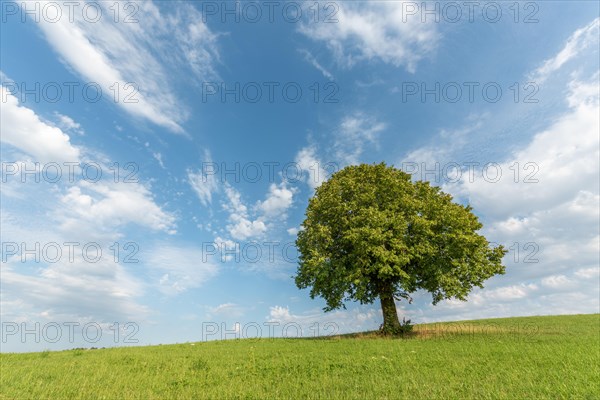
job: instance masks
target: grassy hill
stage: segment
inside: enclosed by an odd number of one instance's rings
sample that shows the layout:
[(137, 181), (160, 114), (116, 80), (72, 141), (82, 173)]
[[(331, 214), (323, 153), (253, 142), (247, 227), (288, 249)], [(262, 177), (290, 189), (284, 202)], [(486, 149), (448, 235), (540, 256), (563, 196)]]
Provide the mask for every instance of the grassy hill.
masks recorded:
[(403, 339), (378, 338), (368, 334), (308, 339), (250, 339), (155, 346), (0, 355), (0, 399), (84, 398), (103, 399), (230, 398), (259, 399), (337, 398), (350, 399), (396, 398), (419, 399), (600, 399), (600, 314), (586, 315), (510, 318), (418, 325), (414, 337)]

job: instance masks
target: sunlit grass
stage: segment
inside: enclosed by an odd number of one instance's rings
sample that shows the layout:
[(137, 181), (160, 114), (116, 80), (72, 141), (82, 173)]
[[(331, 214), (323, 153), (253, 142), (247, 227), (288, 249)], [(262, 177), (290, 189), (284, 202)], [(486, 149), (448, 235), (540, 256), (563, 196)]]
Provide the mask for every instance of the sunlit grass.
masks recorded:
[(262, 399), (267, 398), (337, 398), (368, 399), (374, 398), (447, 399), (600, 399), (600, 314), (588, 315), (514, 318), (418, 325), (413, 335), (403, 339), (378, 337), (375, 332), (315, 339), (251, 339), (155, 346), (1, 355), (0, 399), (76, 398), (120, 399), (209, 398), (213, 399), (234, 398)]

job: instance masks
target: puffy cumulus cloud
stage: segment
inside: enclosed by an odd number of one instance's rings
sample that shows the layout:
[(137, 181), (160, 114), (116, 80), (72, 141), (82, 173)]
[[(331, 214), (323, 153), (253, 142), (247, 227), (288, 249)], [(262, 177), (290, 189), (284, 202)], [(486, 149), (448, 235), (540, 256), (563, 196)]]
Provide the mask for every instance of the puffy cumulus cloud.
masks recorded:
[(297, 154), (295, 158), (295, 162), (300, 170), (302, 171), (304, 180), (308, 185), (313, 190), (326, 180), (327, 172), (325, 169), (325, 165), (321, 162), (317, 156), (317, 149), (315, 145), (310, 145), (301, 149)]
[(128, 224), (133, 224), (153, 230), (174, 233), (175, 223), (175, 217), (156, 204), (149, 189), (140, 183), (111, 182), (103, 181), (94, 183), (83, 180), (76, 185), (69, 187), (60, 199), (63, 206), (57, 212), (56, 218), (62, 230), (69, 231), (91, 230), (99, 233), (113, 232), (118, 228)]
[[(459, 183), (445, 185), (445, 189), (469, 202), (477, 210), (483, 211), (486, 222), (486, 231), (493, 240), (510, 245), (517, 242), (521, 246), (530, 243), (539, 248), (535, 258), (540, 263), (525, 265), (529, 268), (514, 268), (509, 271), (516, 277), (539, 277), (550, 274), (558, 274), (598, 264), (598, 236), (600, 161), (600, 140), (597, 133), (600, 128), (600, 117), (598, 113), (598, 83), (571, 82), (568, 100), (571, 109), (556, 120), (550, 127), (534, 136), (531, 142), (522, 149), (515, 152), (506, 162), (499, 164), (497, 169), (504, 172), (496, 182), (480, 179), (471, 181), (465, 177)], [(521, 176), (517, 178), (513, 173), (518, 164)], [(590, 86), (596, 87), (596, 92), (590, 90)]]
[[(568, 97), (570, 110), (559, 118), (548, 129), (535, 135), (532, 141), (524, 148), (515, 152), (507, 161), (496, 166), (490, 166), (486, 172), (488, 179), (471, 179), (465, 174), (459, 183), (446, 187), (456, 193), (463, 193), (475, 207), (484, 208), (498, 218), (508, 218), (517, 211), (522, 215), (575, 200), (578, 196), (586, 196), (585, 192), (595, 195), (598, 191), (599, 149), (599, 140), (597, 132), (600, 128), (600, 118), (598, 114), (598, 100), (597, 83), (595, 78), (590, 83), (574, 82), (570, 84), (571, 91)], [(593, 91), (596, 87), (595, 96)]]
[(217, 236), (214, 240), (212, 244), (215, 247), (207, 246), (209, 253), (215, 253), (220, 256), (220, 262), (228, 262), (233, 260), (239, 257), (240, 252), (241, 248), (240, 244), (230, 239), (226, 239), (219, 236)]
[[(598, 285), (585, 280), (583, 271), (591, 271), (599, 265), (600, 240), (598, 225), (600, 140), (597, 133), (600, 128), (600, 117), (598, 113), (598, 87), (595, 78), (591, 83), (572, 81), (567, 101), (570, 108), (545, 130), (535, 135), (529, 144), (513, 154), (497, 168), (505, 173), (496, 182), (464, 178), (458, 183), (445, 185), (444, 189), (467, 201), (483, 214), (485, 236), (496, 242), (504, 244), (510, 251), (505, 260), (508, 274), (490, 281), (490, 293), (496, 293), (494, 286), (504, 282), (530, 282), (540, 289), (528, 292), (521, 287), (510, 286), (503, 291), (507, 294), (525, 295), (519, 308), (511, 304), (510, 299), (501, 297), (493, 299), (484, 295), (482, 302), (490, 309), (507, 316), (512, 313), (546, 314), (562, 310), (573, 312), (593, 312), (598, 310)], [(488, 310), (474, 308), (471, 315), (488, 316)], [(517, 180), (513, 172), (516, 165), (520, 168), (521, 175)], [(573, 296), (579, 298), (578, 302), (573, 302)], [(532, 166), (527, 170), (523, 168), (527, 165)]]
[(335, 4), (338, 10), (334, 17), (338, 21), (334, 23), (322, 23), (322, 21), (304, 22), (299, 25), (299, 31), (311, 39), (325, 43), (339, 64), (345, 67), (351, 67), (361, 61), (378, 60), (398, 67), (403, 66), (410, 72), (415, 72), (418, 62), (435, 49), (439, 39), (435, 23), (422, 23), (418, 16), (409, 16), (406, 11), (406, 2), (402, 1), (384, 2), (367, 2), (341, 2)]
[(243, 202), (241, 198), (241, 194), (235, 189), (228, 184), (226, 184), (224, 188), (228, 201), (227, 203), (224, 203), (224, 207), (229, 213), (229, 219), (230, 223), (227, 227), (228, 232), (234, 239), (243, 240), (253, 237), (259, 237), (265, 233), (267, 229), (267, 227), (263, 221), (259, 219), (250, 219), (249, 215), (248, 208)]
[(162, 292), (168, 295), (176, 295), (201, 286), (218, 274), (218, 267), (209, 257), (202, 247), (192, 246), (184, 246), (167, 243), (156, 243), (149, 249), (140, 251), (140, 260), (154, 272), (154, 285)]
[(287, 217), (287, 211), (293, 204), (293, 198), (295, 189), (287, 187), (286, 181), (279, 184), (271, 184), (265, 200), (257, 202), (251, 211), (243, 202), (240, 192), (227, 183), (223, 186), (227, 201), (223, 203), (223, 207), (229, 214), (229, 223), (227, 227), (228, 232), (231, 237), (238, 240), (243, 240), (251, 238), (255, 238), (263, 236), (273, 224), (275, 220), (285, 220)]
[[(548, 81), (553, 87), (560, 87), (564, 109), (551, 115), (539, 114), (539, 118), (548, 121), (546, 127), (533, 134), (530, 141), (507, 154), (502, 162), (488, 168), (486, 178), (479, 172), (473, 180), (471, 174), (463, 173), (459, 182), (448, 182), (443, 185), (443, 190), (455, 196), (458, 200), (472, 205), (484, 223), (483, 233), (492, 241), (505, 245), (510, 250), (504, 260), (507, 270), (506, 275), (495, 277), (486, 282), (486, 289), (474, 290), (468, 302), (446, 301), (433, 307), (423, 298), (417, 301), (415, 309), (405, 308), (416, 318), (421, 318), (425, 321), (466, 319), (522, 315), (600, 312), (600, 287), (597, 279), (600, 262), (600, 234), (598, 226), (600, 195), (600, 137), (599, 92), (597, 67), (591, 75), (585, 72), (594, 52), (582, 51), (591, 47), (591, 42), (597, 41), (598, 19), (590, 24), (575, 32), (559, 54), (544, 63), (546, 67), (534, 73), (552, 76)], [(433, 162), (442, 162), (460, 155), (472, 138), (471, 127), (459, 135), (458, 141), (448, 149), (442, 148), (450, 142), (439, 135), (441, 145), (414, 150), (412, 154), (429, 154)], [(569, 72), (565, 68), (569, 60), (577, 60), (577, 65)], [(475, 125), (475, 131), (481, 131), (483, 127)], [(597, 57), (592, 61), (597, 65)]]
[[(103, 18), (93, 23), (86, 21), (81, 13), (74, 13), (74, 21), (69, 23), (69, 18), (62, 18), (58, 21), (52, 22), (41, 19), (38, 25), (48, 42), (64, 61), (85, 80), (99, 84), (105, 93), (113, 93), (115, 83), (119, 88), (118, 105), (131, 115), (148, 121), (178, 133), (184, 133), (181, 123), (187, 118), (187, 113), (168, 83), (174, 83), (173, 77), (177, 71), (190, 71), (202, 80), (215, 76), (214, 63), (218, 62), (217, 37), (203, 22), (201, 14), (193, 5), (178, 3), (167, 11), (158, 7), (151, 0), (137, 4), (135, 18), (138, 23), (115, 22), (113, 18)], [(113, 15), (112, 4), (99, 2), (103, 15)], [(68, 14), (65, 7), (63, 16)], [(125, 86), (131, 82), (134, 86)]]
[(258, 208), (266, 218), (284, 218), (288, 215), (286, 213), (293, 203), (294, 188), (288, 188), (285, 182), (280, 183), (279, 185), (273, 184), (270, 185), (268, 194), (266, 199), (258, 204)]
[(231, 236), (236, 239), (243, 240), (251, 238), (259, 237), (266, 232), (267, 228), (264, 222), (259, 220), (250, 220), (246, 217), (238, 214), (231, 214), (231, 219), (234, 224), (228, 225), (228, 229)]
[(19, 105), (18, 99), (3, 86), (0, 87), (2, 103), (2, 117), (0, 123), (0, 136), (2, 142), (15, 147), (33, 157), (35, 161), (44, 162), (78, 162), (80, 157), (80, 150), (71, 143), (69, 136), (60, 129), (43, 122), (33, 110)]
[[(216, 175), (204, 169), (198, 170), (187, 169), (187, 180), (193, 190), (204, 206), (210, 207), (216, 194), (221, 195), (221, 207), (227, 214), (227, 221), (225, 225), (225, 233), (221, 232), (220, 236), (216, 237), (214, 245), (219, 247), (236, 248), (235, 244), (231, 239), (240, 241), (245, 240), (253, 240), (262, 238), (272, 229), (277, 227), (276, 223), (285, 222), (288, 216), (288, 211), (293, 205), (296, 188), (291, 187), (284, 181), (270, 184), (263, 200), (259, 200), (250, 205), (245, 202), (240, 191), (227, 182), (220, 183)], [(206, 163), (212, 163), (208, 150), (205, 154)], [(218, 232), (212, 231), (216, 236)]]

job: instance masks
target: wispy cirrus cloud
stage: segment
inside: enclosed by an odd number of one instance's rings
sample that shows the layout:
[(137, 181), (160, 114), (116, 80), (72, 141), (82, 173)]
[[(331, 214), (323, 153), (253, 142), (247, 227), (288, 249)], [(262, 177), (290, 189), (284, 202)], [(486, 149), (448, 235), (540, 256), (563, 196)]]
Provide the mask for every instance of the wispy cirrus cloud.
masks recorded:
[(306, 21), (299, 25), (299, 31), (311, 39), (324, 43), (331, 52), (339, 64), (344, 67), (351, 67), (360, 62), (365, 61), (377, 60), (398, 67), (403, 66), (410, 72), (415, 72), (419, 61), (432, 52), (436, 47), (439, 40), (439, 35), (434, 23), (422, 23), (420, 18), (406, 18), (403, 1), (365, 1), (355, 2), (336, 2), (335, 23), (324, 23), (320, 21)]
[(332, 73), (324, 67), (319, 62), (311, 52), (305, 49), (300, 49), (299, 52), (303, 55), (305, 60), (322, 73), (324, 77), (330, 80), (334, 80), (335, 79)]
[(204, 160), (200, 170), (187, 169), (187, 179), (190, 185), (204, 206), (209, 206), (212, 202), (213, 193), (217, 192), (219, 189), (217, 178), (215, 174), (210, 172), (206, 166), (212, 165), (212, 158), (209, 151), (205, 149), (204, 156)]
[(334, 128), (333, 135), (327, 139), (327, 145), (319, 145), (312, 143), (300, 149), (295, 156), (295, 161), (304, 175), (303, 180), (311, 189), (315, 189), (337, 170), (346, 166), (361, 163), (366, 150), (371, 147), (377, 147), (379, 143), (379, 134), (387, 128), (386, 123), (361, 111), (348, 114), (341, 118)]
[(114, 93), (116, 84), (119, 90), (118, 105), (131, 115), (163, 127), (175, 133), (185, 133), (182, 124), (188, 116), (186, 108), (171, 88), (174, 73), (187, 70), (200, 79), (212, 77), (216, 74), (214, 64), (218, 61), (217, 36), (203, 23), (201, 14), (191, 4), (175, 3), (167, 10), (159, 7), (151, 1), (134, 3), (136, 7), (135, 20), (128, 22), (122, 21), (117, 22), (105, 16), (112, 15), (112, 3), (102, 2), (96, 3), (102, 10), (105, 17), (96, 22), (85, 21), (82, 13), (76, 13), (73, 23), (66, 17), (54, 22), (42, 19), (37, 23), (48, 42), (66, 64), (85, 80), (99, 84), (104, 93)]
[(560, 69), (564, 65), (575, 58), (581, 53), (593, 46), (598, 47), (598, 38), (600, 34), (599, 30), (600, 26), (600, 18), (597, 18), (589, 24), (577, 30), (569, 37), (561, 51), (552, 57), (544, 61), (541, 66), (530, 74), (529, 79), (540, 84), (544, 82), (550, 75)]
[(168, 295), (176, 295), (201, 286), (218, 274), (218, 268), (211, 258), (209, 259), (201, 246), (184, 245), (158, 242), (151, 249), (141, 252), (140, 257), (143, 263), (150, 267), (153, 272), (160, 273), (153, 282), (153, 285), (157, 287), (162, 292)]

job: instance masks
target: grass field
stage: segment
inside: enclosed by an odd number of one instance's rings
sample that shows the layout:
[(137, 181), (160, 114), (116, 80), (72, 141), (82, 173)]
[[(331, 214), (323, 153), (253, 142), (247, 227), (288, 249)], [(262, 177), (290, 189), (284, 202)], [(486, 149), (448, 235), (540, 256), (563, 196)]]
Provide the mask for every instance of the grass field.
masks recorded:
[(228, 398), (261, 399), (270, 398), (415, 399), (600, 399), (600, 314), (494, 319), (417, 326), (415, 336), (403, 339), (378, 338), (368, 334), (306, 339), (251, 339), (155, 346), (1, 355), (0, 399), (84, 398), (103, 399)]

